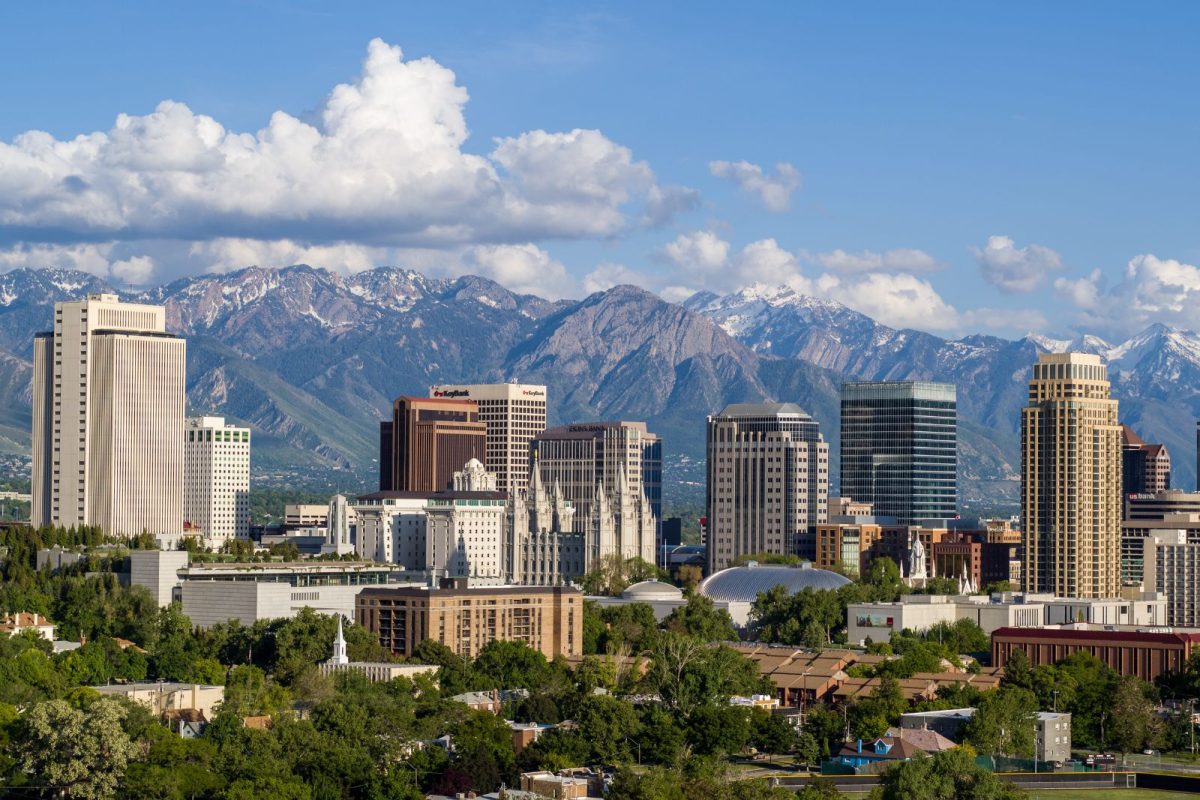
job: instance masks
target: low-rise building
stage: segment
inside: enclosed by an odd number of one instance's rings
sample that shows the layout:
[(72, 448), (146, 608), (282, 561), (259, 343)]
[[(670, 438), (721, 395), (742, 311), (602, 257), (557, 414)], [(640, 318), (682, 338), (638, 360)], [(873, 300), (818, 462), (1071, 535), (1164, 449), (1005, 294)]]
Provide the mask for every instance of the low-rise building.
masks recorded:
[(1131, 675), (1151, 683), (1164, 672), (1181, 671), (1194, 648), (1200, 645), (1200, 631), (1175, 631), (1164, 629), (1073, 624), (1033, 628), (1000, 628), (992, 633), (992, 665), (1003, 668), (1016, 650), (1024, 651), (1032, 666), (1052, 665), (1078, 652), (1084, 652), (1096, 657), (1123, 676)]
[(250, 564), (243, 563), (197, 564), (179, 570), (180, 582), (177, 595), (183, 606), (183, 612), (197, 625), (205, 628), (234, 618), (249, 626), (260, 620), (294, 617), (305, 606), (321, 613), (354, 616), (356, 595), (366, 587), (388, 585), (404, 576), (389, 566), (362, 562), (314, 561), (284, 563), (274, 562)]
[(417, 644), (426, 639), (440, 642), (462, 657), (473, 658), (492, 640), (521, 641), (548, 657), (581, 655), (583, 643), (583, 620), (582, 593), (574, 587), (512, 586), (469, 587), (466, 579), (445, 579), (436, 587), (372, 587), (364, 589), (358, 596), (355, 612), (356, 621), (378, 635), (382, 645), (398, 655), (410, 655)]
[(338, 616), (338, 626), (333, 645), (333, 653), (330, 659), (318, 664), (318, 671), (324, 675), (331, 675), (340, 672), (352, 672), (364, 676), (369, 682), (376, 683), (387, 682), (400, 677), (413, 679), (420, 675), (435, 676), (439, 668), (435, 665), (385, 662), (367, 662), (353, 661), (349, 660), (347, 643), (344, 637), (341, 616)]
[(180, 571), (186, 569), (189, 563), (189, 552), (182, 550), (139, 550), (130, 551), (130, 583), (148, 590), (159, 606), (168, 606), (175, 598), (176, 590), (180, 583)]
[(90, 687), (103, 696), (122, 697), (145, 706), (155, 715), (160, 717), (177, 710), (192, 710), (200, 712), (207, 719), (213, 719), (215, 706), (224, 700), (225, 687), (173, 682), (143, 682), (137, 683), (96, 686)]
[(1071, 728), (1071, 713), (1048, 712), (1038, 712), (1036, 721), (1035, 756), (1040, 762), (1063, 763), (1071, 758), (1072, 737)]
[(951, 624), (960, 619), (971, 619), (987, 633), (1003, 627), (1033, 627), (1080, 622), (1110, 625), (1160, 626), (1166, 624), (1166, 601), (1161, 595), (1140, 592), (1137, 599), (1115, 598), (1085, 599), (1059, 598), (1046, 594), (1004, 592), (991, 595), (904, 595), (896, 602), (850, 604), (847, 609), (848, 640), (861, 646), (869, 639), (875, 642), (889, 640), (892, 632), (907, 630), (920, 632), (940, 623)]
[(953, 741), (960, 741), (963, 729), (974, 715), (976, 708), (964, 708), (905, 713), (900, 716), (900, 728), (914, 730), (932, 730)]
[(539, 798), (549, 798), (553, 800), (587, 800), (603, 797), (601, 793), (592, 794), (593, 782), (586, 777), (574, 775), (561, 775), (543, 771), (522, 774), (520, 778), (520, 787), (522, 791), (530, 793)]
[(0, 617), (0, 635), (6, 635), (11, 636), (20, 634), (27, 631), (33, 631), (43, 638), (51, 642), (55, 642), (55, 623), (38, 613), (30, 612), (17, 612)]

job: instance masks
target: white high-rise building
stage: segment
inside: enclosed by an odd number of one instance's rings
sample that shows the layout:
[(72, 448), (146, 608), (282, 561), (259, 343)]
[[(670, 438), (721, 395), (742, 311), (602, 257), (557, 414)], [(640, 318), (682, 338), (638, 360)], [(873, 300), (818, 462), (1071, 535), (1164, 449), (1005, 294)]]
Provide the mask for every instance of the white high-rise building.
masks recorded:
[(547, 416), (547, 391), (545, 386), (514, 383), (460, 385), (456, 384), (437, 385), (430, 387), (430, 397), (470, 400), (479, 406), (479, 420), (487, 425), (485, 468), (497, 479), (497, 490), (504, 493), (528, 488), (529, 446), (532, 439), (546, 428)]
[(207, 546), (218, 548), (231, 539), (249, 537), (249, 489), (251, 436), (249, 428), (227, 425), (223, 417), (190, 417), (185, 421), (184, 444), (184, 477), (183, 520), (199, 529)]
[(84, 300), (56, 304), (53, 332), (35, 336), (33, 358), (33, 425), (32, 524), (94, 525), (111, 534), (179, 534), (183, 519), (183, 433), (185, 378), (185, 340), (166, 333), (163, 307), (125, 303), (112, 294), (92, 294)]

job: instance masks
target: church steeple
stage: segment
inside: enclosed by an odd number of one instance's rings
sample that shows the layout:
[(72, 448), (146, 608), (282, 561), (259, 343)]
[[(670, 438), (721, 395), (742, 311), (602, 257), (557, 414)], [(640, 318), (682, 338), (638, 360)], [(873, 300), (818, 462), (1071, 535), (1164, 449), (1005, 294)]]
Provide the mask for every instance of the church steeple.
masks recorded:
[(349, 663), (347, 652), (347, 645), (343, 633), (342, 617), (339, 613), (337, 631), (333, 651), (333, 655), (329, 663), (343, 665)]

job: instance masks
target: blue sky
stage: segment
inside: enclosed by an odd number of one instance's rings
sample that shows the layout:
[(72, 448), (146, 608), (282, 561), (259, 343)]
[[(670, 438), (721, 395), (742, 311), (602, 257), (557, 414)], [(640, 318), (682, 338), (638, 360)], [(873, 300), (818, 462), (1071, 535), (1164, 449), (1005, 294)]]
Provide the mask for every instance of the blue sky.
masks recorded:
[[(1200, 120), (1193, 41), (1200, 10), (1186, 3), (823, 4), (483, 4), (202, 3), (9, 4), (0, 15), (0, 267), (74, 265), (132, 285), (254, 264), (279, 266), (297, 259), (343, 271), (394, 262), (436, 274), (483, 273), (519, 290), (572, 297), (625, 280), (677, 299), (699, 288), (727, 292), (760, 281), (847, 303), (888, 323), (955, 335), (978, 331), (1069, 336), (1082, 329), (1117, 339), (1153, 321), (1200, 328), (1200, 233), (1197, 229)], [(260, 134), (278, 110), (288, 115), (267, 137)], [(350, 86), (349, 100), (329, 101), (337, 85)]]

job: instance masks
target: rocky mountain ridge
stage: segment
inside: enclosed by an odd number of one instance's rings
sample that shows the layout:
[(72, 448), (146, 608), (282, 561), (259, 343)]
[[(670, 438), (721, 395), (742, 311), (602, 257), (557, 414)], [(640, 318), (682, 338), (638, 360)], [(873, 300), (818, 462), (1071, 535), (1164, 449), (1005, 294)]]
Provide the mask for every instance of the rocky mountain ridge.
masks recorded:
[[(607, 418), (646, 419), (666, 440), (669, 479), (694, 496), (701, 491), (705, 416), (729, 403), (770, 398), (798, 402), (818, 419), (836, 454), (839, 383), (846, 378), (943, 380), (959, 386), (961, 471), (967, 496), (1012, 495), (1017, 468), (1016, 427), (1030, 365), (1039, 351), (1080, 347), (1109, 359), (1124, 418), (1148, 440), (1167, 442), (1176, 460), (1177, 484), (1193, 485), (1192, 417), (1200, 407), (1200, 336), (1156, 325), (1116, 346), (1093, 337), (1072, 343), (1031, 336), (1014, 341), (979, 335), (950, 340), (917, 331), (892, 329), (839, 304), (760, 285), (723, 297), (704, 292), (676, 305), (635, 287), (621, 285), (577, 301), (552, 301), (514, 293), (483, 277), (432, 278), (410, 270), (382, 267), (346, 276), (303, 265), (279, 269), (249, 268), (225, 274), (204, 275), (139, 292), (117, 291), (125, 299), (166, 305), (169, 329), (188, 337), (188, 411), (223, 414), (256, 428), (255, 469), (262, 474), (279, 469), (345, 471), (348, 485), (368, 485), (375, 469), (377, 424), (399, 393), (423, 393), (434, 382), (521, 380), (549, 385), (552, 422)], [(53, 303), (109, 289), (102, 280), (78, 271), (21, 269), (0, 275), (0, 434), (0, 452), (28, 449), (31, 334), (50, 326)]]

